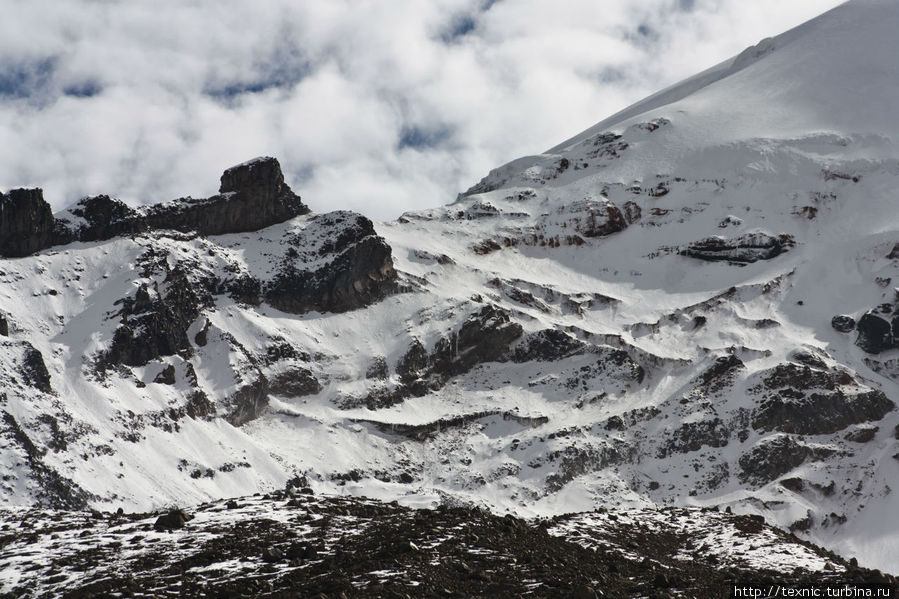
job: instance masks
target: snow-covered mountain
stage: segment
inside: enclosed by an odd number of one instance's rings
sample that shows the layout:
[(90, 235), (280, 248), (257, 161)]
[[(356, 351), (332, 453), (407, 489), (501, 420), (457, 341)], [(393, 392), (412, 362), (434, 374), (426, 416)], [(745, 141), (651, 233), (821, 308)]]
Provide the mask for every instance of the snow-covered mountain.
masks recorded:
[(472, 503), (523, 516), (550, 516), (602, 507), (715, 506), (757, 515), (868, 565), (899, 573), (899, 500), (890, 487), (899, 479), (899, 296), (899, 145), (899, 4), (891, 0), (854, 0), (613, 116), (541, 155), (524, 157), (494, 170), (451, 204), (379, 224), (347, 211), (312, 216), (284, 182), (275, 159), (258, 159), (225, 171), (220, 195), (135, 209), (101, 195), (54, 215), (36, 190), (13, 190), (0, 201), (0, 344), (0, 471), (0, 494), (6, 504), (149, 509), (280, 488), (300, 475), (318, 492), (368, 496), (416, 506)]

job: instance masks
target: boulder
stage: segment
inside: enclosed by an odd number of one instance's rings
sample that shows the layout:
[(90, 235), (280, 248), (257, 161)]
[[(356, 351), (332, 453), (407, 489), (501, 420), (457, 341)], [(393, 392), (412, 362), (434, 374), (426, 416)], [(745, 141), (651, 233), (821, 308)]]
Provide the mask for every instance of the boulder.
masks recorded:
[(430, 369), (440, 382), (452, 376), (464, 373), (477, 364), (500, 360), (507, 354), (509, 345), (522, 334), (522, 326), (512, 321), (509, 313), (492, 305), (487, 305), (468, 317), (458, 331), (454, 332), (438, 341), (430, 360)]
[(832, 318), (831, 323), (832, 328), (841, 333), (847, 333), (853, 331), (856, 327), (856, 323), (855, 319), (847, 315), (837, 315)]
[(167, 385), (174, 385), (176, 381), (176, 373), (174, 365), (169, 364), (160, 371), (155, 377), (153, 382), (155, 383)]
[(429, 357), (427, 351), (419, 339), (413, 339), (412, 343), (396, 365), (395, 371), (404, 382), (410, 382), (422, 376), (427, 368)]
[(185, 527), (186, 523), (193, 519), (193, 516), (181, 509), (176, 508), (158, 517), (154, 524), (155, 531), (163, 531), (179, 529)]
[(891, 322), (877, 314), (873, 311), (869, 311), (863, 315), (857, 324), (856, 328), (858, 335), (855, 344), (867, 353), (878, 354), (893, 347), (893, 339)]

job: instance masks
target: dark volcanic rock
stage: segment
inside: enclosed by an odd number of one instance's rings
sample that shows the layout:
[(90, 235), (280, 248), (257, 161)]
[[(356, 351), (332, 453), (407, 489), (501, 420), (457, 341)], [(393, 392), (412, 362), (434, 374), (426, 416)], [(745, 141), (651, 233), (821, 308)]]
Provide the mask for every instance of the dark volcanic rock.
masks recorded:
[(745, 366), (741, 360), (733, 355), (718, 357), (713, 365), (699, 376), (698, 381), (703, 387), (710, 392), (717, 392), (730, 386), (733, 382), (739, 371), (744, 370)]
[(846, 434), (844, 437), (847, 441), (858, 443), (867, 443), (871, 441), (875, 438), (879, 428), (875, 426), (873, 427), (860, 427)]
[(763, 233), (754, 233), (740, 236), (729, 240), (717, 236), (694, 242), (678, 250), (679, 254), (707, 261), (726, 261), (734, 264), (743, 265), (758, 261), (771, 259), (786, 251), (796, 243), (791, 235), (781, 234), (776, 237)]
[(856, 323), (855, 319), (847, 315), (837, 315), (832, 318), (831, 323), (832, 328), (833, 328), (839, 332), (846, 333), (850, 332), (856, 328)]
[(315, 311), (343, 312), (368, 305), (394, 291), (396, 287), (396, 273), (393, 267), (391, 247), (375, 232), (372, 222), (363, 216), (348, 212), (335, 212), (313, 217), (310, 223), (311, 234), (328, 240), (318, 246), (317, 257), (329, 259), (315, 270), (306, 270), (305, 260), (315, 258), (302, 253), (305, 241), (302, 235), (292, 242), (294, 251), (288, 250), (279, 272), (265, 288), (263, 294), (266, 301), (279, 310), (292, 313)]
[(37, 389), (45, 393), (52, 393), (51, 380), (50, 375), (44, 361), (43, 356), (40, 351), (35, 348), (28, 342), (24, 342), (24, 354), (21, 369), (23, 377), (28, 384)]
[(234, 426), (239, 426), (258, 417), (268, 404), (269, 385), (267, 379), (260, 375), (258, 379), (247, 385), (240, 388), (225, 401), (232, 409), (225, 419)]
[[(144, 515), (127, 514), (113, 527), (86, 520), (82, 514), (33, 510), (26, 515), (4, 514), (4, 548), (10, 556), (8, 596), (75, 597), (317, 597), (342, 598), (476, 597), (609, 598), (628, 597), (719, 599), (724, 588), (774, 584), (804, 588), (858, 586), (863, 583), (896, 584), (894, 577), (862, 568), (767, 525), (762, 517), (678, 508), (660, 508), (659, 515), (649, 515), (650, 526), (640, 522), (648, 512), (627, 512), (627, 524), (613, 512), (563, 516), (539, 523), (471, 508), (441, 506), (434, 510), (417, 510), (355, 497), (299, 496), (286, 502), (274, 493), (263, 498), (250, 497), (201, 505), (186, 531), (187, 514), (176, 513), (166, 535), (146, 535), (154, 520)], [(742, 545), (769, 544), (777, 569), (765, 569), (738, 552), (730, 558), (704, 548), (706, 539), (733, 531)], [(792, 567), (794, 550), (813, 554), (836, 565), (824, 572)], [(53, 552), (34, 551), (36, 538), (55, 540)], [(686, 528), (668, 522), (689, 522)]]
[(582, 353), (586, 350), (587, 345), (583, 342), (562, 331), (554, 329), (547, 329), (527, 335), (514, 349), (511, 356), (512, 361), (518, 363), (534, 360), (541, 361), (554, 361)]
[[(555, 229), (560, 226), (584, 237), (590, 238), (606, 236), (625, 229), (628, 225), (628, 221), (621, 209), (605, 198), (598, 199), (584, 199), (568, 203), (560, 207), (553, 213), (541, 219), (538, 228)], [(636, 212), (632, 207), (628, 210), (632, 219), (637, 217)]]
[(410, 382), (422, 376), (428, 364), (428, 352), (420, 340), (414, 339), (406, 352), (398, 362), (395, 369), (396, 372), (404, 382)]
[(173, 230), (208, 235), (255, 231), (306, 213), (310, 211), (285, 183), (278, 160), (265, 156), (228, 169), (222, 176), (219, 195), (203, 199), (185, 198), (139, 210), (132, 209), (119, 200), (103, 195), (85, 198), (63, 212), (55, 219), (40, 189), (12, 189), (8, 195), (0, 194), (0, 256), (16, 257), (25, 256), (50, 246), (79, 241), (93, 241), (154, 230)]
[(477, 364), (493, 361), (499, 361), (506, 353), (511, 342), (522, 335), (522, 327), (517, 323), (512, 322), (509, 313), (492, 305), (487, 305), (467, 319), (458, 331), (440, 340), (436, 345), (430, 361), (431, 372), (437, 375), (440, 380), (466, 372)]
[(153, 382), (161, 384), (170, 385), (175, 384), (176, 380), (176, 374), (174, 365), (169, 364), (161, 371), (155, 377)]
[(703, 447), (723, 447), (728, 445), (730, 432), (719, 418), (714, 419), (685, 423), (671, 433), (658, 451), (658, 458), (664, 458), (677, 453), (686, 453), (697, 451)]
[(270, 157), (261, 157), (227, 169), (221, 177), (220, 194), (206, 199), (194, 199), (188, 198), (152, 207), (146, 211), (145, 220), (151, 229), (172, 229), (184, 232), (192, 231), (202, 235), (214, 235), (258, 230), (309, 212), (299, 197), (286, 185), (278, 160)]
[(379, 379), (381, 380), (389, 378), (389, 366), (384, 356), (377, 356), (372, 360), (367, 369), (365, 375), (367, 379)]
[(50, 206), (43, 198), (42, 189), (13, 189), (7, 194), (0, 193), (0, 256), (11, 257), (19, 257), (26, 256), (52, 245), (53, 239), (54, 220)]
[(275, 395), (279, 395), (287, 397), (300, 397), (317, 393), (322, 390), (322, 386), (309, 369), (299, 367), (295, 367), (280, 373), (271, 378), (269, 385), (269, 392)]
[(0, 335), (5, 336), (9, 336), (9, 323), (7, 318), (5, 314), (0, 313)]
[(116, 236), (145, 232), (148, 226), (144, 219), (134, 210), (121, 201), (105, 195), (84, 198), (57, 217), (54, 244), (67, 243), (73, 241), (92, 241), (109, 239)]
[(193, 517), (183, 510), (176, 508), (158, 517), (154, 524), (154, 528), (158, 531), (173, 530), (183, 528), (187, 522), (193, 519)]
[(845, 371), (818, 370), (805, 365), (789, 363), (779, 365), (769, 371), (762, 384), (753, 388), (752, 392), (764, 394), (764, 399), (752, 413), (752, 427), (757, 430), (805, 434), (831, 434), (852, 425), (879, 420), (895, 408), (895, 404), (879, 390), (874, 390), (860, 385)]
[(858, 334), (855, 344), (865, 352), (873, 354), (878, 354), (894, 346), (892, 329), (890, 321), (878, 315), (872, 311), (864, 314), (858, 322), (856, 327)]
[(101, 360), (101, 366), (124, 364), (131, 366), (143, 365), (156, 358), (189, 351), (191, 347), (186, 330), (200, 314), (200, 301), (182, 269), (176, 269), (169, 272), (163, 284), (163, 293), (158, 289), (151, 291), (144, 285), (137, 290), (134, 297), (122, 300), (121, 323), (115, 332), (111, 346)]
[(739, 464), (742, 470), (740, 477), (745, 481), (750, 480), (760, 485), (772, 481), (789, 472), (803, 463), (814, 453), (812, 449), (806, 445), (800, 443), (788, 435), (779, 434), (773, 437), (764, 439), (754, 446), (751, 451), (739, 457)]

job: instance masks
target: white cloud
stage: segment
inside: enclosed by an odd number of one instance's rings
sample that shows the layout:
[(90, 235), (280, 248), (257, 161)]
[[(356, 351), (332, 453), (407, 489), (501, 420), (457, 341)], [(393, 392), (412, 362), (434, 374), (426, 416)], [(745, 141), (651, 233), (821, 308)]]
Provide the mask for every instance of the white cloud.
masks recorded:
[(646, 95), (735, 54), (763, 37), (774, 35), (838, 4), (837, 0), (756, 0), (569, 0), (550, 4), (541, 0), (457, 0), (362, 2), (355, 0), (238, 2), (192, 1), (0, 0), (0, 171), (0, 189), (39, 185), (57, 210), (87, 194), (107, 193), (134, 203), (163, 201), (184, 195), (204, 196), (216, 192), (219, 173), (229, 165), (263, 153), (279, 157), (289, 182), (314, 210), (356, 209), (376, 218), (394, 218), (401, 212), (445, 203), (497, 165), (522, 155), (543, 151)]

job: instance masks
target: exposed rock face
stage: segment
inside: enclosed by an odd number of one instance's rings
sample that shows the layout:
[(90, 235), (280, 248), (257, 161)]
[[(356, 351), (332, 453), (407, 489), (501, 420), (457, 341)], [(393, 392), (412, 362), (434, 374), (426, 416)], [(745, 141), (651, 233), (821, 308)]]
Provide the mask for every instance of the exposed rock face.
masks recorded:
[(258, 417), (268, 404), (269, 385), (265, 377), (260, 375), (258, 379), (236, 391), (226, 402), (231, 405), (231, 411), (225, 418), (234, 426), (239, 426)]
[(56, 220), (54, 245), (76, 241), (92, 241), (109, 239), (116, 236), (138, 233), (148, 230), (148, 224), (138, 213), (123, 202), (105, 195), (84, 198), (58, 215)]
[(50, 205), (44, 200), (41, 189), (13, 189), (7, 194), (0, 193), (0, 255), (8, 257), (23, 257), (53, 245), (53, 235), (54, 221)]
[(772, 481), (796, 468), (810, 458), (826, 457), (827, 452), (833, 450), (815, 449), (801, 443), (787, 435), (780, 434), (762, 440), (747, 453), (740, 457), (739, 464), (742, 470), (741, 477), (744, 481), (752, 481), (759, 485)]
[(52, 393), (51, 380), (50, 375), (44, 361), (43, 356), (40, 351), (35, 348), (28, 342), (23, 342), (25, 350), (21, 367), (23, 377), (28, 384), (37, 389), (45, 393)]
[(586, 351), (587, 344), (561, 331), (554, 329), (547, 329), (527, 335), (521, 343), (514, 348), (511, 357), (512, 361), (518, 363), (534, 360), (541, 361), (550, 361), (557, 360)]
[[(602, 237), (624, 230), (629, 222), (621, 209), (606, 198), (584, 199), (566, 204), (540, 219), (536, 225), (535, 239), (524, 238), (524, 243), (537, 246), (542, 242), (552, 246), (563, 245), (580, 245), (584, 243), (584, 239)], [(629, 218), (639, 219), (639, 207), (631, 206), (627, 208)]]
[(875, 311), (871, 311), (864, 314), (858, 322), (857, 327), (858, 336), (855, 344), (860, 347), (865, 352), (873, 354), (878, 354), (895, 346), (892, 325), (890, 321), (879, 314)]
[(272, 394), (288, 397), (300, 397), (317, 393), (322, 390), (322, 386), (309, 369), (297, 367), (280, 373), (271, 379), (269, 385), (269, 389)]
[(659, 448), (658, 457), (663, 458), (673, 454), (694, 452), (704, 447), (723, 447), (728, 445), (730, 432), (719, 417), (714, 419), (685, 423), (670, 433), (668, 440)]
[(678, 249), (679, 254), (708, 261), (726, 261), (740, 266), (758, 261), (771, 259), (786, 251), (796, 243), (790, 235), (782, 234), (775, 237), (764, 233), (754, 233), (740, 236), (729, 240), (719, 236), (710, 237), (699, 241), (694, 242), (685, 247)]
[(522, 326), (512, 321), (508, 313), (489, 304), (469, 317), (457, 331), (437, 342), (430, 360), (430, 370), (442, 380), (451, 376), (466, 372), (479, 363), (497, 361), (507, 352), (509, 344), (522, 335)]
[[(288, 249), (277, 274), (263, 291), (264, 299), (273, 306), (285, 312), (298, 313), (317, 311), (343, 312), (367, 305), (385, 296), (395, 288), (396, 275), (393, 266), (391, 247), (375, 232), (372, 221), (360, 215), (347, 212), (335, 212), (314, 217), (313, 225), (319, 244), (310, 251), (310, 242), (305, 236), (289, 241), (293, 247)], [(329, 262), (310, 271), (306, 266), (307, 262), (321, 262), (321, 258), (330, 258)]]
[(399, 361), (396, 366), (396, 372), (404, 382), (410, 382), (422, 376), (428, 364), (428, 352), (420, 340), (414, 339), (406, 352)]
[(847, 372), (814, 369), (806, 365), (788, 363), (779, 365), (768, 371), (761, 385), (754, 387), (751, 391), (763, 394), (764, 399), (752, 414), (752, 427), (757, 430), (802, 434), (827, 434), (836, 432), (854, 424), (878, 421), (895, 408), (895, 404), (880, 391), (862, 385)]
[(121, 323), (114, 335), (112, 345), (100, 362), (104, 365), (124, 364), (131, 366), (141, 366), (158, 357), (174, 355), (191, 347), (186, 330), (200, 314), (200, 301), (182, 269), (170, 271), (161, 288), (151, 290), (145, 284), (138, 289), (134, 297), (122, 300)]
[(64, 211), (55, 219), (40, 189), (12, 189), (7, 196), (0, 193), (0, 256), (21, 257), (51, 246), (78, 241), (108, 240), (112, 237), (162, 229), (211, 235), (259, 230), (310, 211), (285, 183), (278, 160), (265, 156), (231, 168), (222, 175), (220, 194), (206, 199), (187, 198), (136, 210), (106, 195), (85, 198)]
[(189, 198), (154, 206), (147, 210), (145, 219), (151, 229), (172, 229), (185, 232), (194, 231), (201, 235), (213, 235), (258, 230), (310, 211), (285, 183), (279, 162), (273, 157), (258, 158), (226, 170), (221, 179), (220, 194), (206, 199), (197, 200)]

